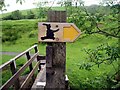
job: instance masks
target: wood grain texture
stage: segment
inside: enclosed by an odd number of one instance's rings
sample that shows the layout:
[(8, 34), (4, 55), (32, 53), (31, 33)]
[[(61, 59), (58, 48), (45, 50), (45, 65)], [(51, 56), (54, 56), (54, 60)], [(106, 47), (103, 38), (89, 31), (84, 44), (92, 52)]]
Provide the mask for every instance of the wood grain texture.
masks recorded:
[[(52, 62), (52, 66), (51, 68), (47, 68), (46, 71), (46, 79), (47, 77), (46, 82), (46, 89), (65, 89), (65, 73), (66, 57), (66, 43), (64, 42), (54, 43), (50, 42), (52, 43), (48, 43), (48, 46), (52, 46), (53, 48), (53, 55), (52, 55), (53, 57)], [(66, 12), (64, 11), (49, 11), (48, 14), (48, 21), (51, 22), (66, 22)], [(47, 51), (46, 53), (48, 53)]]

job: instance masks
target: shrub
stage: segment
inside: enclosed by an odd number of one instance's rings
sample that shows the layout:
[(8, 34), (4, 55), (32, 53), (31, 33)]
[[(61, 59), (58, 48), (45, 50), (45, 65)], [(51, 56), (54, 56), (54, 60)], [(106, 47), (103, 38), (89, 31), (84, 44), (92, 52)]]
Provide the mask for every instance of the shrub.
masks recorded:
[(15, 30), (11, 31), (8, 30), (4, 31), (4, 32), (2, 36), (2, 42), (6, 42), (7, 41), (11, 42), (15, 42), (17, 39), (21, 37)]
[(27, 13), (27, 14), (26, 18), (29, 19), (34, 19), (35, 17), (35, 15), (30, 9)]

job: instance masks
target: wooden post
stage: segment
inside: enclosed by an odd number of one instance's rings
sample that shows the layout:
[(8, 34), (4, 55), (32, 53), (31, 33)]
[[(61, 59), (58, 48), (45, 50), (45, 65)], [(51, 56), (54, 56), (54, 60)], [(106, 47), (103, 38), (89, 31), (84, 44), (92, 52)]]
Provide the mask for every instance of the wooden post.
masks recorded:
[[(46, 69), (46, 89), (65, 89), (65, 64), (66, 64), (66, 43), (63, 42), (62, 43), (48, 43), (48, 45), (47, 48), (46, 48), (47, 50), (46, 50), (46, 54), (47, 55), (46, 58), (48, 60), (50, 58), (50, 59), (52, 59), (52, 62), (51, 63), (49, 61), (51, 61), (51, 60), (47, 61), (47, 65), (49, 65), (52, 64), (52, 66), (46, 66), (48, 68)], [(50, 11), (48, 12), (48, 22), (66, 22), (66, 12), (65, 11)], [(49, 57), (49, 58), (47, 58), (48, 56), (51, 56), (51, 58)], [(50, 64), (48, 64), (48, 61)], [(50, 52), (47, 51), (50, 51)], [(50, 52), (52, 52), (50, 53)], [(52, 55), (51, 54), (52, 53)], [(48, 49), (49, 49), (49, 50)], [(50, 55), (49, 54), (50, 54)]]
[[(29, 51), (26, 53), (26, 55), (28, 60), (32, 59), (31, 58)], [(32, 62), (29, 66), (30, 72), (33, 70)], [(32, 80), (34, 83), (35, 78), (34, 74), (33, 73)], [(35, 51), (36, 53), (38, 52), (36, 51)]]
[[(29, 50), (26, 54), (27, 58), (28, 61), (30, 58), (31, 58), (29, 52)], [(33, 67), (32, 66), (32, 62), (29, 66), (30, 71), (32, 71)]]
[(46, 62), (47, 66), (45, 67), (52, 67), (53, 54), (53, 47), (48, 45), (46, 48), (46, 53), (47, 51), (46, 56)]
[[(10, 68), (13, 76), (16, 72), (16, 66), (15, 59), (10, 65)], [(15, 90), (18, 90), (20, 87), (19, 77), (15, 82), (14, 84)]]

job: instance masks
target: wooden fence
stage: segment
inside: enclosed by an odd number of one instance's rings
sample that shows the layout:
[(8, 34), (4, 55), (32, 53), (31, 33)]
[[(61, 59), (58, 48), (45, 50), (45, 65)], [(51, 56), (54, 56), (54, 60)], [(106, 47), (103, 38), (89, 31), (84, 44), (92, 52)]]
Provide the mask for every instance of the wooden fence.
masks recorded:
[[(44, 60), (45, 58), (45, 56), (39, 56), (38, 52), (39, 53), (37, 45), (35, 45), (33, 46), (20, 54), (15, 57), (9, 61), (0, 66), (0, 71), (4, 70), (4, 68), (8, 67), (9, 65), (12, 73), (12, 76), (5, 84), (1, 86), (0, 90), (5, 90), (9, 88), (10, 86), (14, 85), (15, 90), (26, 88), (26, 87), (31, 80), (32, 77), (33, 83), (35, 79), (34, 74), (37, 69), (40, 69), (37, 71), (40, 71), (41, 67), (40, 60)], [(23, 56), (24, 55), (26, 55), (28, 61), (17, 71), (16, 64), (16, 60)], [(30, 71), (30, 72), (27, 77), (21, 85), (20, 84), (19, 78), (22, 73), (24, 72), (27, 67), (29, 67)], [(35, 52), (34, 55), (30, 56), (30, 52), (33, 48)], [(37, 62), (35, 66), (33, 68), (32, 63), (32, 62), (36, 60), (34, 59), (37, 59), (36, 63)]]

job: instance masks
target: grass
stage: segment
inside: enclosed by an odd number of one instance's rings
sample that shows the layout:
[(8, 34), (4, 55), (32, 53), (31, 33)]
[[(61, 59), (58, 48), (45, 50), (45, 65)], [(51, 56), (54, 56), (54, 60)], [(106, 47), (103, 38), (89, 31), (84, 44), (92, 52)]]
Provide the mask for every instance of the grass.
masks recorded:
[[(84, 62), (88, 62), (90, 61), (86, 59), (87, 56), (84, 50), (85, 49), (89, 49), (89, 48), (93, 49), (97, 47), (97, 46), (103, 44), (104, 42), (105, 44), (107, 40), (109, 44), (116, 42), (116, 40), (106, 39), (106, 38), (99, 35), (92, 35), (87, 37), (86, 37), (82, 39), (80, 38), (74, 43), (68, 43), (67, 46), (67, 71), (66, 69), (69, 78), (70, 80), (70, 84), (73, 89), (82, 89), (84, 90), (85, 88), (90, 89), (99, 88), (103, 87), (104, 88), (108, 86), (106, 86), (107, 82), (105, 80), (99, 81), (103, 78), (101, 77), (106, 78), (105, 75), (108, 75), (106, 74), (110, 73), (110, 75), (114, 74), (115, 70), (113, 69), (112, 65), (110, 65), (102, 64), (100, 68), (99, 68), (96, 66), (93, 67), (91, 71), (83, 70), (79, 69), (79, 65), (83, 63)], [(117, 64), (115, 63), (114, 63), (115, 65)], [(98, 80), (95, 79), (98, 78)]]
[[(2, 51), (18, 52), (21, 52), (25, 50), (30, 47), (36, 43), (38, 43), (38, 39), (37, 35), (38, 37), (38, 32), (37, 27), (38, 25), (37, 24), (39, 20), (19, 20), (13, 21), (9, 20), (7, 21), (3, 21), (3, 32), (4, 34), (5, 30), (10, 30), (8, 29), (13, 30), (14, 30), (14, 29), (20, 32), (19, 33), (21, 36), (21, 38), (20, 38), (16, 41), (14, 43), (12, 42), (7, 42), (7, 41), (4, 43), (2, 43)], [(41, 54), (45, 54), (44, 51), (45, 53), (45, 46), (43, 44), (39, 44), (39, 48), (41, 52), (40, 55)], [(33, 34), (33, 37), (29, 37), (29, 35), (30, 35)], [(44, 49), (42, 52), (41, 49), (42, 48), (44, 48)], [(8, 27), (9, 25), (9, 29)], [(13, 48), (14, 46), (14, 50)]]
[[(82, 36), (73, 43), (67, 43), (67, 48), (66, 55), (67, 53), (66, 60), (66, 73), (68, 76), (70, 81), (70, 85), (72, 89), (79, 89), (83, 90), (86, 88), (93, 89), (97, 87), (99, 88), (102, 87), (104, 88), (107, 87), (107, 82), (105, 81), (106, 77), (107, 73), (108, 74), (112, 75), (115, 71), (111, 65), (102, 64), (100, 68), (99, 68), (96, 66), (93, 67), (91, 71), (83, 70), (79, 69), (79, 65), (83, 63), (84, 62), (90, 62), (86, 59), (87, 57), (87, 56), (84, 50), (85, 49), (89, 49), (87, 48), (93, 49), (100, 45), (104, 43), (114, 44), (114, 43), (118, 41), (115, 39), (107, 39), (107, 38), (100, 35), (92, 35), (84, 37)], [(22, 37), (15, 41), (15, 43), (9, 42), (8, 41), (2, 44), (2, 51), (19, 52), (21, 52), (27, 49), (33, 45), (33, 44), (38, 42), (37, 35), (38, 32), (37, 25), (38, 20), (17, 20), (15, 21), (3, 21), (3, 31), (8, 29), (7, 26), (11, 27), (13, 28), (9, 28), (10, 30), (14, 29), (18, 31), (21, 30), (21, 31), (17, 33), (20, 33)], [(42, 44), (42, 43), (38, 45), (39, 51), (40, 54), (45, 55), (45, 52), (46, 44)], [(3, 55), (2, 58), (3, 63), (9, 60), (13, 56), (7, 56)], [(26, 62), (24, 58), (21, 59), (23, 60), (18, 60), (18, 62), (16, 63), (20, 64), (16, 66), (18, 66), (21, 65)], [(29, 36), (31, 33), (34, 34), (33, 37), (29, 37)], [(8, 73), (6, 77), (6, 79), (9, 75), (9, 73)], [(118, 66), (116, 65), (118, 64), (114, 63), (116, 67)], [(3, 79), (5, 79), (4, 77)], [(26, 32), (23, 32), (24, 31)]]

